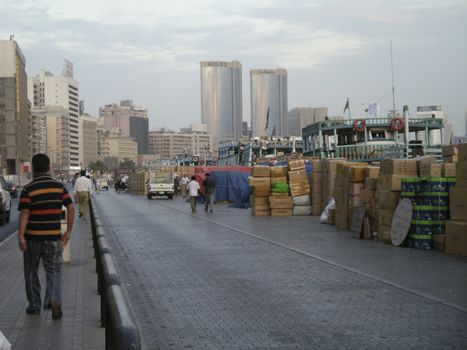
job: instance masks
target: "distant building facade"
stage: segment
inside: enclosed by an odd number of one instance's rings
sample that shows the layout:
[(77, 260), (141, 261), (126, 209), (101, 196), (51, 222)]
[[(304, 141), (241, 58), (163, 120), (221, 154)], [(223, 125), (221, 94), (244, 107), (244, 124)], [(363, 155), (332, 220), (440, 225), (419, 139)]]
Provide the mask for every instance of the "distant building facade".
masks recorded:
[(32, 123), (31, 132), (31, 139), (32, 155), (39, 153), (47, 153), (47, 133), (46, 112), (45, 108), (31, 108), (31, 125)]
[(178, 132), (169, 130), (162, 129), (158, 131), (149, 131), (149, 153), (155, 155), (160, 159), (168, 160), (175, 159), (179, 154), (196, 155), (202, 155), (208, 152), (212, 151), (212, 137), (205, 131), (196, 131), (197, 127), (190, 129), (182, 129)]
[(228, 62), (218, 61), (213, 62), (201, 62), (201, 107), (202, 123), (207, 125), (208, 132), (212, 137), (214, 142), (213, 147), (217, 149), (217, 143), (224, 140), (239, 140), (241, 136), (243, 115), (242, 104), (242, 65), (237, 61)]
[(251, 116), (252, 137), (266, 136), (267, 137), (284, 135), (284, 125), (288, 111), (287, 82), (287, 70), (278, 68), (274, 70), (266, 69), (258, 69), (250, 71)]
[[(69, 170), (66, 172), (74, 173), (81, 168), (80, 150), (79, 123), (79, 83), (70, 76), (55, 76), (50, 72), (46, 70), (41, 70), (36, 76), (30, 77), (28, 82), (29, 86), (29, 98), (32, 103), (34, 108), (61, 107), (67, 110), (69, 122), (69, 126), (68, 130), (69, 134)], [(47, 138), (49, 137), (49, 133), (47, 133)]]
[(107, 130), (98, 130), (98, 149), (99, 159), (105, 161), (106, 158), (113, 158), (118, 159), (119, 162), (122, 162), (126, 159), (132, 160), (136, 164), (138, 160), (137, 153), (137, 143), (131, 137), (127, 136), (123, 136), (119, 128), (114, 128)]
[(70, 173), (71, 166), (70, 139), (70, 121), (69, 110), (61, 106), (46, 106), (45, 108), (47, 135), (46, 152), (50, 159), (51, 172), (55, 174), (62, 173)]
[[(448, 122), (448, 118), (447, 114), (443, 111), (441, 106), (437, 105), (433, 106), (418, 106), (415, 116), (417, 118), (437, 118), (442, 119), (445, 128)], [(417, 133), (417, 139), (420, 140), (424, 143), (428, 143), (432, 145), (436, 145), (449, 143), (451, 136), (445, 131), (444, 136), (441, 130), (431, 130), (427, 136), (424, 131)], [(428, 141), (428, 136), (430, 142), (426, 141)]]
[(79, 119), (80, 141), (80, 159), (82, 159), (81, 167), (84, 168), (88, 167), (90, 163), (95, 163), (98, 159), (98, 152), (97, 129), (97, 123), (98, 119), (87, 114), (82, 114)]
[(0, 40), (0, 157), (1, 155), (0, 167), (3, 174), (17, 174), (23, 177), (29, 175), (23, 173), (24, 168), (23, 165), (31, 160), (31, 128), (30, 105), (28, 101), (27, 90), (27, 77), (25, 69), (26, 61), (16, 41), (12, 40)]
[(115, 103), (106, 105), (103, 107), (99, 108), (99, 117), (103, 119), (103, 128), (107, 130), (117, 128), (121, 130), (121, 135), (127, 137), (133, 137), (136, 141), (138, 145), (138, 154), (144, 154), (148, 152), (148, 129), (149, 125), (148, 112), (146, 108), (135, 106), (132, 100), (122, 100), (119, 105)]
[(324, 121), (328, 114), (328, 107), (321, 107), (315, 108), (309, 107), (301, 108), (303, 107), (298, 107), (289, 111), (287, 115), (286, 121), (284, 124), (286, 127), (285, 136), (302, 136), (302, 129), (306, 126), (320, 121)]

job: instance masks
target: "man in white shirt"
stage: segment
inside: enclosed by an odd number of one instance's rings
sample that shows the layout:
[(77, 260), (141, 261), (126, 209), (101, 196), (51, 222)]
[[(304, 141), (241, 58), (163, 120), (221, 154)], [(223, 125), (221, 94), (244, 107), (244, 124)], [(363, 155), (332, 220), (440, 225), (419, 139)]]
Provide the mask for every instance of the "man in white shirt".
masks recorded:
[(87, 219), (89, 212), (89, 199), (92, 192), (92, 183), (90, 179), (85, 176), (86, 173), (83, 169), (80, 173), (80, 177), (75, 181), (74, 190), (75, 201), (78, 203), (79, 213), (79, 218)]
[(195, 176), (192, 176), (190, 181), (187, 186), (187, 189), (190, 199), (192, 213), (196, 212), (196, 206), (198, 194), (200, 187), (199, 183), (196, 180)]
[(190, 181), (187, 175), (183, 175), (182, 179), (181, 180), (181, 192), (183, 196), (183, 198), (186, 198), (187, 196), (187, 185), (188, 185)]

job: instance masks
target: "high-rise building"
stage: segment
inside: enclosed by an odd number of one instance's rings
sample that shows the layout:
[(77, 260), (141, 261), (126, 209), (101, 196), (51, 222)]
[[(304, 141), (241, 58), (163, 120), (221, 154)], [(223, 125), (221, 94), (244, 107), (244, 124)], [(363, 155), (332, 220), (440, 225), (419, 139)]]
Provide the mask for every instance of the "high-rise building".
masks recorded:
[(250, 70), (251, 116), (252, 137), (266, 136), (267, 137), (284, 135), (284, 124), (288, 112), (287, 97), (287, 70), (278, 68), (274, 70), (264, 69)]
[(315, 108), (309, 107), (302, 108), (298, 107), (300, 108), (295, 108), (289, 111), (286, 119), (285, 126), (285, 131), (284, 136), (302, 136), (302, 129), (306, 126), (320, 121), (324, 121), (328, 114), (328, 107), (319, 107)]
[[(29, 79), (29, 83), (30, 89), (29, 94), (29, 98), (32, 103), (34, 108), (54, 107), (61, 107), (67, 110), (69, 118), (69, 157), (70, 163), (68, 172), (73, 173), (81, 169), (79, 138), (79, 84), (68, 71), (67, 75), (55, 76), (50, 72), (46, 70), (41, 70), (37, 75)], [(49, 133), (47, 133), (47, 138), (49, 137)]]
[(31, 140), (32, 154), (43, 153), (47, 153), (47, 133), (46, 112), (45, 108), (31, 108), (31, 121), (32, 125), (31, 130)]
[(213, 147), (217, 149), (217, 143), (224, 140), (239, 140), (241, 136), (243, 115), (242, 106), (242, 67), (239, 61), (226, 62), (219, 61), (215, 62), (200, 62), (201, 74), (201, 107), (202, 123), (207, 125), (208, 133), (213, 137)]
[(31, 161), (31, 139), (30, 135), (31, 129), (30, 107), (27, 94), (27, 77), (25, 69), (26, 61), (16, 41), (12, 40), (0, 40), (0, 159), (0, 169), (3, 174), (17, 174), (25, 178), (23, 163)]
[(166, 160), (175, 159), (177, 155), (183, 154), (192, 155), (201, 155), (212, 150), (212, 137), (206, 132), (207, 128), (201, 128), (199, 124), (194, 124), (191, 129), (182, 129), (178, 132), (162, 129), (158, 131), (149, 131), (149, 152), (158, 156), (158, 158)]
[(98, 158), (97, 133), (97, 123), (98, 119), (90, 115), (85, 113), (85, 114), (80, 115), (79, 121), (80, 135), (80, 158), (82, 161), (81, 167), (84, 168), (88, 167), (90, 163), (96, 162)]
[(103, 119), (103, 125), (105, 129), (119, 128), (121, 131), (121, 135), (127, 137), (133, 137), (136, 141), (138, 145), (138, 154), (144, 154), (148, 152), (148, 131), (149, 125), (148, 112), (146, 108), (135, 106), (132, 100), (122, 100), (119, 105), (115, 103), (106, 105), (103, 107), (99, 108), (99, 117)]
[(70, 149), (71, 145), (70, 140), (70, 126), (71, 126), (69, 114), (69, 110), (61, 106), (46, 106), (45, 108), (47, 135), (47, 141), (46, 152), (50, 159), (50, 163), (51, 173), (55, 174), (64, 173), (68, 173), (72, 170), (70, 166), (71, 162), (71, 154)]
[(103, 160), (107, 165), (106, 158), (114, 158), (121, 162), (127, 159), (132, 160), (136, 164), (138, 160), (137, 151), (137, 144), (134, 139), (128, 136), (123, 136), (119, 128), (111, 128), (113, 129), (98, 130), (98, 149), (99, 159)]

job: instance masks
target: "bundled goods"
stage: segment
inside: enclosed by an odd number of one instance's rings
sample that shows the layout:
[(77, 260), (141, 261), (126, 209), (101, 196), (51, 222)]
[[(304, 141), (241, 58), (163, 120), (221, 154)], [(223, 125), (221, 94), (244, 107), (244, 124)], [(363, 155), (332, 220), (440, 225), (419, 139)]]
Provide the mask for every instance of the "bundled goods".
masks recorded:
[[(290, 192), (292, 196), (309, 195), (310, 193), (310, 186), (308, 180), (307, 174), (305, 168), (301, 168), (303, 169), (288, 171), (289, 182)], [(290, 168), (290, 162), (289, 165)]]
[(188, 166), (178, 165), (176, 168), (176, 172), (181, 176), (186, 175), (189, 177), (193, 176), (195, 173), (195, 167), (193, 166)]
[[(379, 167), (375, 166), (366, 166), (365, 169), (365, 177), (364, 186), (360, 193), (360, 200), (362, 205), (365, 209), (368, 220), (368, 231), (371, 233), (378, 231), (377, 224), (378, 226), (378, 211), (376, 208), (376, 192), (380, 169)], [(390, 226), (390, 223), (387, 225)]]
[(149, 173), (147, 172), (141, 171), (143, 172), (133, 172), (129, 174), (129, 186), (130, 192), (135, 194), (144, 195), (146, 194), (147, 188), (146, 183), (149, 178)]
[(248, 179), (250, 187), (252, 188), (252, 193), (254, 196), (263, 197), (268, 197), (270, 194), (271, 182), (269, 177), (249, 177)]
[(294, 216), (298, 216), (311, 215), (312, 211), (312, 208), (310, 199), (310, 195), (306, 194), (304, 195), (298, 196), (294, 196), (293, 199), (293, 214)]
[(456, 165), (456, 183), (454, 187), (450, 188), (449, 195), (449, 200), (450, 220), (446, 221), (445, 247), (446, 253), (451, 254), (467, 256), (467, 143), (457, 145), (457, 152), (458, 161)]
[(267, 196), (259, 196), (251, 195), (250, 199), (251, 211), (251, 215), (256, 216), (270, 216), (271, 214), (271, 210), (269, 204), (269, 197)]
[(264, 178), (269, 178), (270, 176), (270, 168), (267, 166), (254, 166), (252, 169), (252, 175), (253, 177)]
[(409, 233), (408, 245), (413, 248), (427, 250), (432, 248), (434, 235), (436, 235), (437, 248), (443, 237), (438, 235), (445, 235), (445, 223), (449, 216), (449, 191), (455, 184), (455, 178), (432, 178), (406, 178), (402, 180), (401, 189), (401, 197), (410, 199), (413, 206), (413, 214), (411, 227)]

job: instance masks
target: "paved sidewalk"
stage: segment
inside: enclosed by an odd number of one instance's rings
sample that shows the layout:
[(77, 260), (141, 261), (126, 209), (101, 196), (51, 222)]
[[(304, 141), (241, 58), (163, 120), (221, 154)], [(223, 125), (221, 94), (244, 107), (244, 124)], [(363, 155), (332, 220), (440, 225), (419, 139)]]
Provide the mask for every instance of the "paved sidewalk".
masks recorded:
[[(17, 235), (14, 234), (0, 244), (0, 329), (12, 345), (13, 350), (56, 349), (104, 349), (104, 328), (100, 328), (99, 299), (97, 292), (97, 276), (94, 271), (95, 261), (93, 255), (90, 222), (77, 219), (72, 236), (72, 250), (71, 263), (65, 263), (62, 270), (63, 278), (63, 316), (61, 320), (52, 320), (50, 310), (42, 310), (41, 315), (32, 315), (26, 314), (25, 310), (27, 303), (24, 287), (23, 266), (23, 260), (17, 244)], [(41, 263), (40, 271), (42, 291), (42, 298), (45, 292), (45, 274)]]

